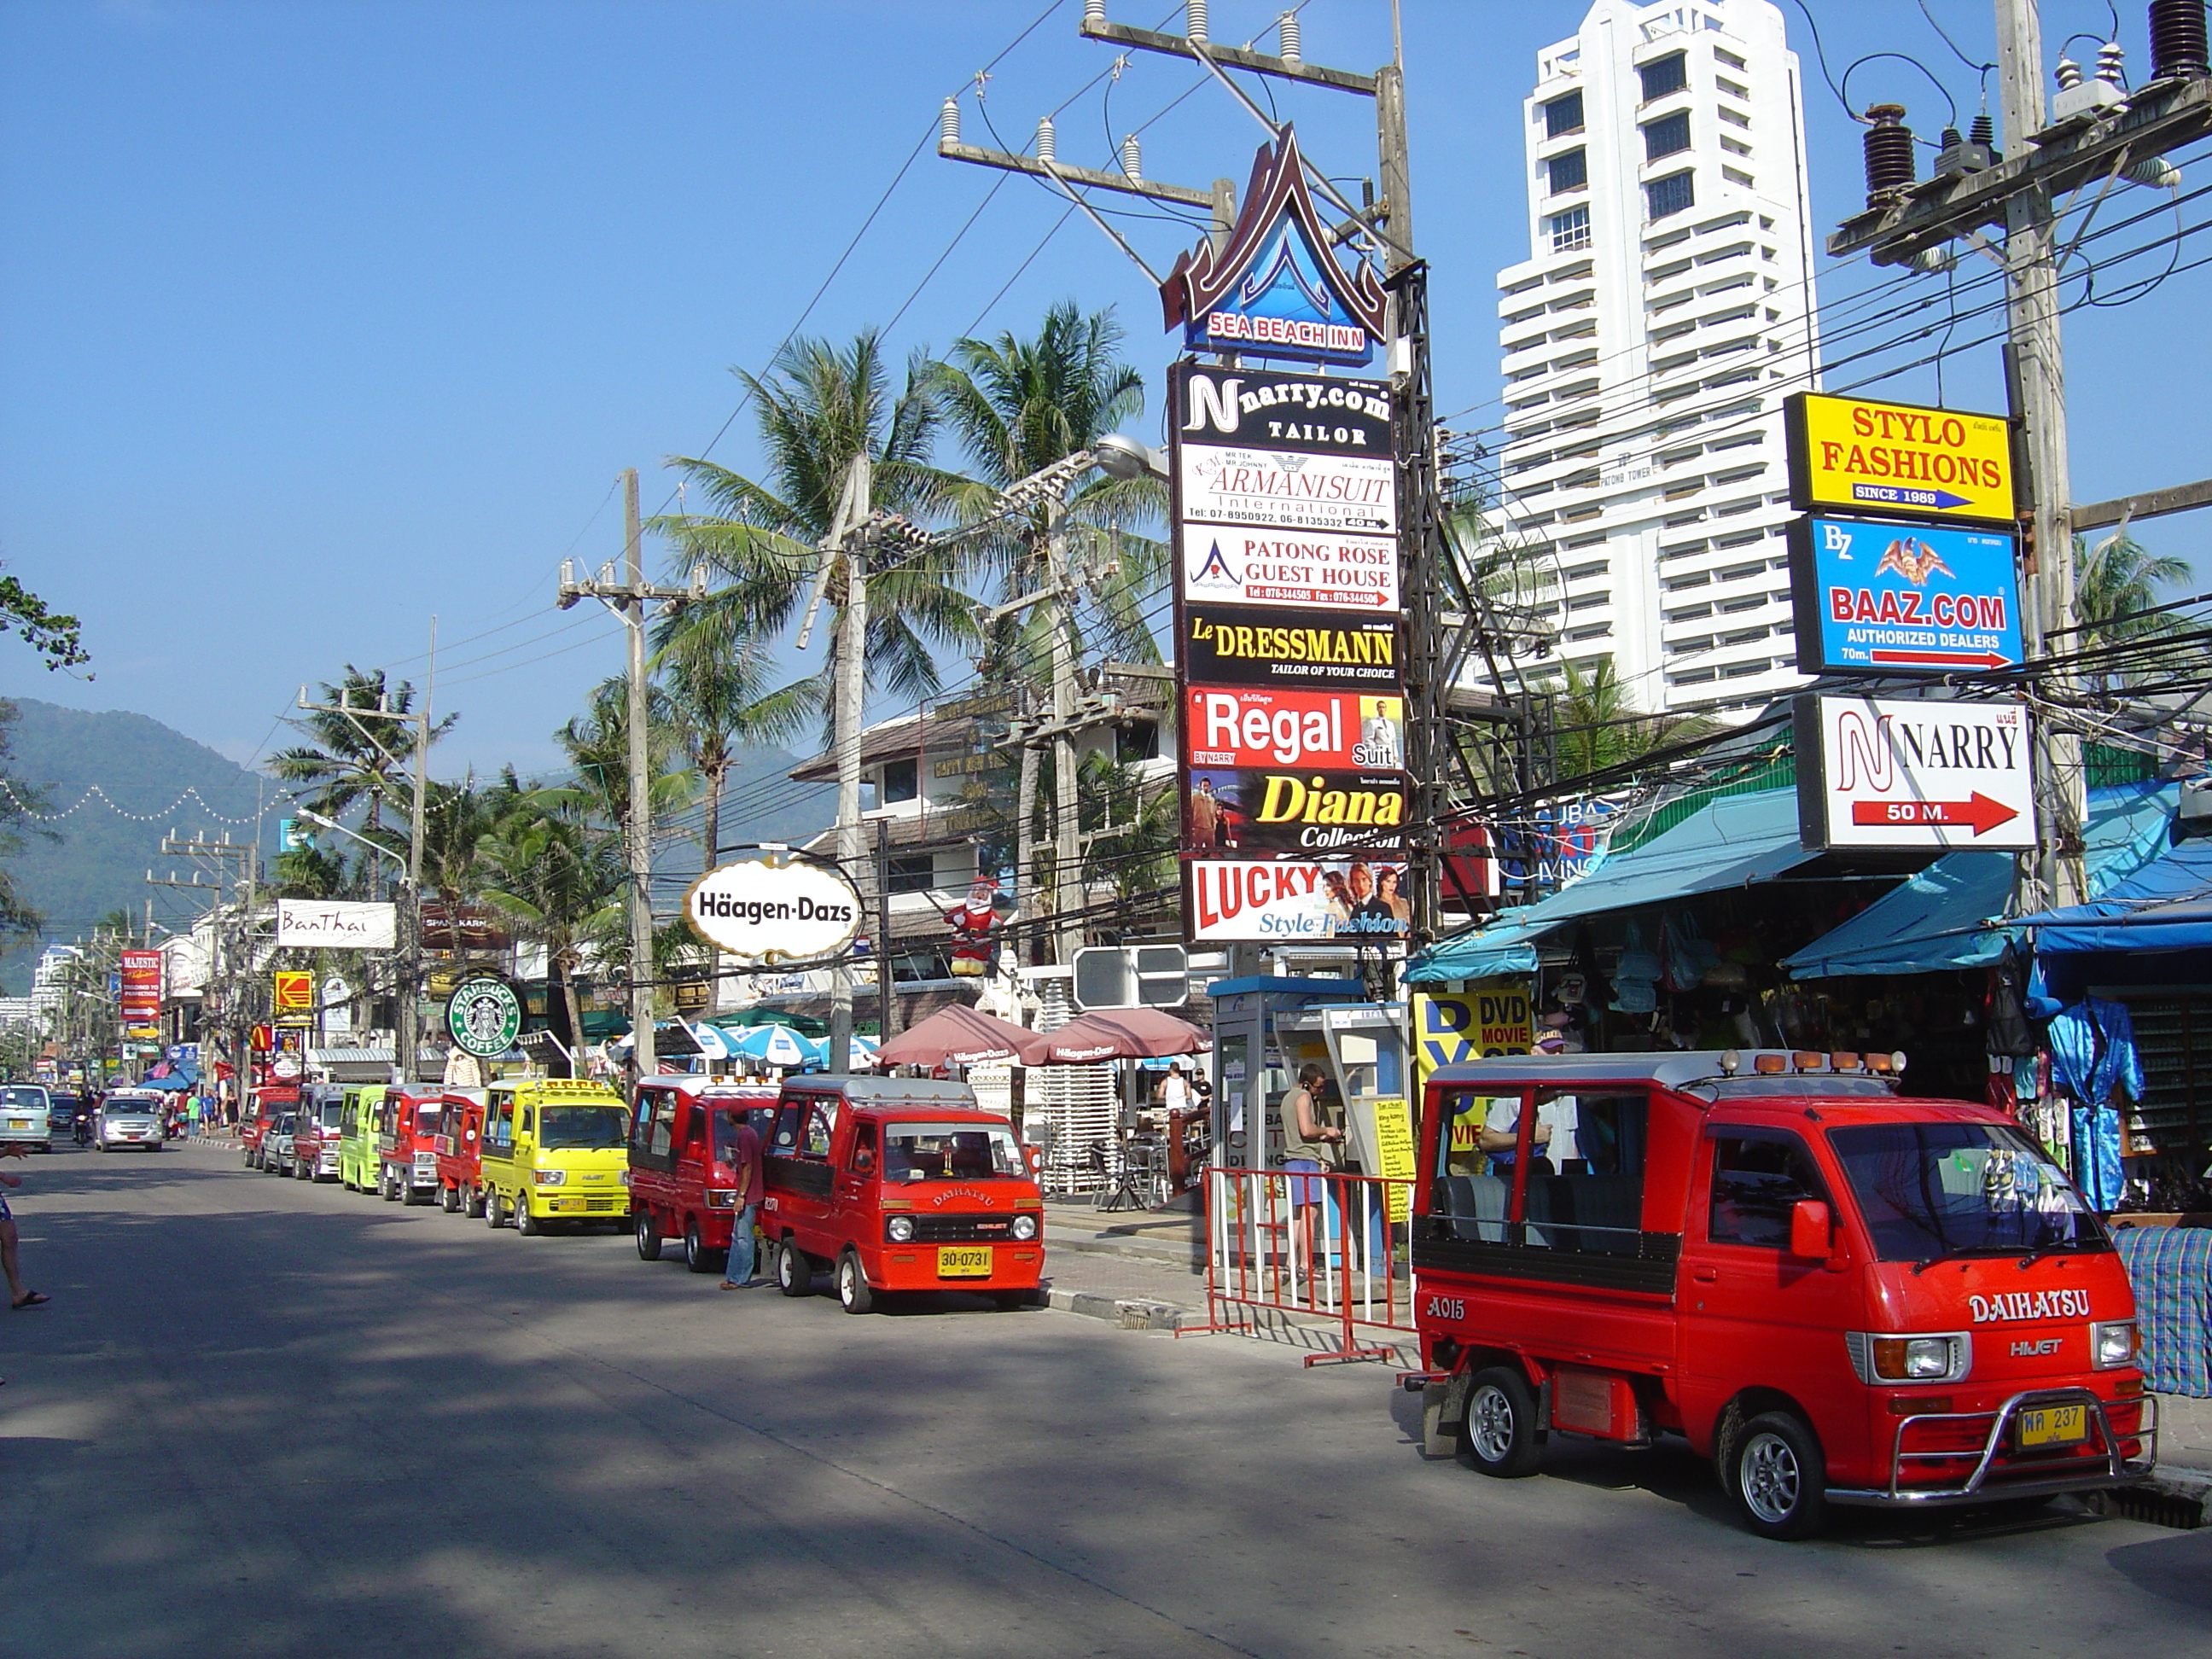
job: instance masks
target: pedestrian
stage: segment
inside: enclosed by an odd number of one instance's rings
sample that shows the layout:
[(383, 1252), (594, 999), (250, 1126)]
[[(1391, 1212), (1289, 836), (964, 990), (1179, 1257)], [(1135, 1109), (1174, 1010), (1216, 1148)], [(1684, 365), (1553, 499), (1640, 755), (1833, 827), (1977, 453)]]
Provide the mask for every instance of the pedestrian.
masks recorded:
[(745, 1289), (754, 1284), (756, 1218), (763, 1196), (763, 1149), (758, 1134), (744, 1117), (738, 1115), (727, 1159), (735, 1179), (736, 1208), (722, 1290)]
[(1282, 1106), (1284, 1158), (1294, 1224), (1290, 1258), (1285, 1269), (1302, 1280), (1310, 1275), (1316, 1252), (1316, 1220), (1327, 1198), (1324, 1172), (1333, 1172), (1339, 1167), (1345, 1132), (1331, 1122), (1322, 1100), (1327, 1072), (1318, 1062), (1308, 1062), (1301, 1068), (1297, 1085)]
[[(4, 1273), (12, 1308), (18, 1310), (47, 1303), (51, 1297), (26, 1287), (20, 1274), (17, 1228), (4, 1194), (0, 1194), (0, 1273)], [(0, 1148), (0, 1156), (27, 1158), (28, 1148), (18, 1143)], [(12, 1189), (21, 1187), (21, 1176), (0, 1172), (0, 1185)]]

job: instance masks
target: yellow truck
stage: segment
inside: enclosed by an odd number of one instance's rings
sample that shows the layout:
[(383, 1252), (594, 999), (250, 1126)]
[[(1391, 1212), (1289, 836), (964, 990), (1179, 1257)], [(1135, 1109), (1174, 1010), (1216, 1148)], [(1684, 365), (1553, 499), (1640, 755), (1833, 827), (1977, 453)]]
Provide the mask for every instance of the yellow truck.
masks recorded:
[(380, 1191), (381, 1179), (377, 1122), (380, 1104), (388, 1089), (385, 1085), (346, 1086), (340, 1126), (339, 1177), (343, 1188), (373, 1194)]
[(510, 1222), (525, 1236), (540, 1235), (554, 1221), (601, 1224), (624, 1231), (629, 1227), (626, 1108), (620, 1096), (603, 1085), (584, 1080), (516, 1078), (494, 1081), (487, 1090), (481, 1148), (481, 1181), (487, 1224), (495, 1229)]

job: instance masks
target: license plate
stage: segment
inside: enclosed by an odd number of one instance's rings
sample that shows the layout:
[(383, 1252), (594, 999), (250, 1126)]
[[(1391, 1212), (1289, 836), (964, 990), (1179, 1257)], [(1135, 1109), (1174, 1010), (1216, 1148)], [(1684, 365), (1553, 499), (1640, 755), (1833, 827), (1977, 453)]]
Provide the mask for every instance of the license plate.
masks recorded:
[(993, 1255), (989, 1247), (940, 1247), (938, 1252), (938, 1276), (945, 1278), (988, 1277), (993, 1270)]
[(2070, 1443), (2084, 1440), (2087, 1435), (2086, 1407), (2080, 1403), (2051, 1407), (2026, 1409), (2018, 1413), (2019, 1443), (2024, 1447)]
[(13, 1130), (31, 1131), (34, 1126), (30, 1119), (10, 1119), (9, 1127)]

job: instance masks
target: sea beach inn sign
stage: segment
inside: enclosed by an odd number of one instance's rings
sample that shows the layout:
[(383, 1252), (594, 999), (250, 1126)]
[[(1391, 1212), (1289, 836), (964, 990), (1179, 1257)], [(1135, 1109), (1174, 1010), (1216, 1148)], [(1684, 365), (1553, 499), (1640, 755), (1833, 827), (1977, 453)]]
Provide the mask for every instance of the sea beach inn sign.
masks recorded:
[(1294, 133), (1285, 125), (1277, 143), (1261, 146), (1236, 226), (1218, 252), (1211, 241), (1182, 255), (1161, 289), (1166, 327), (1182, 326), (1186, 344), (1194, 350), (1355, 367), (1370, 363), (1385, 329), (1385, 295), (1371, 264), (1359, 260), (1349, 270), (1340, 258), (1312, 201)]

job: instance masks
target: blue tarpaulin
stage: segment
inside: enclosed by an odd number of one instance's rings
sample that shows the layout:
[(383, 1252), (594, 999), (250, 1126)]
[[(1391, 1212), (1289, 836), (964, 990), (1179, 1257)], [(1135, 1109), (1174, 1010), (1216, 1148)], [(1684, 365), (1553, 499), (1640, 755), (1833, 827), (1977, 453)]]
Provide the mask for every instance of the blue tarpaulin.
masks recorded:
[[(1948, 854), (1780, 964), (1798, 980), (1847, 975), (1917, 973), (1986, 966), (1999, 959), (2008, 941), (2021, 935), (2018, 926), (2001, 929), (1986, 924), (2002, 916), (2012, 896), (2014, 871), (2013, 854), (1969, 850)], [(2178, 795), (2178, 786), (2154, 782), (2100, 787), (2088, 793), (2085, 863), (2092, 894), (2103, 894), (2116, 883), (2133, 876), (2163, 849)]]
[(1581, 878), (1537, 904), (1504, 913), (1492, 924), (1441, 942), (1409, 961), (1402, 979), (1410, 984), (1437, 983), (1532, 971), (1536, 964), (1534, 940), (1563, 924), (1605, 912), (1662, 906), (1692, 894), (1741, 887), (1774, 878), (1820, 855), (1801, 843), (1796, 791), (1793, 787), (1714, 799), (1651, 840), (1624, 854), (1599, 855)]
[(2212, 950), (2212, 842), (2191, 841), (2147, 865), (2127, 880), (2117, 883), (2089, 903), (2045, 912), (2021, 919), (2036, 928), (2036, 949), (2041, 956), (2110, 951), (2136, 952)]

